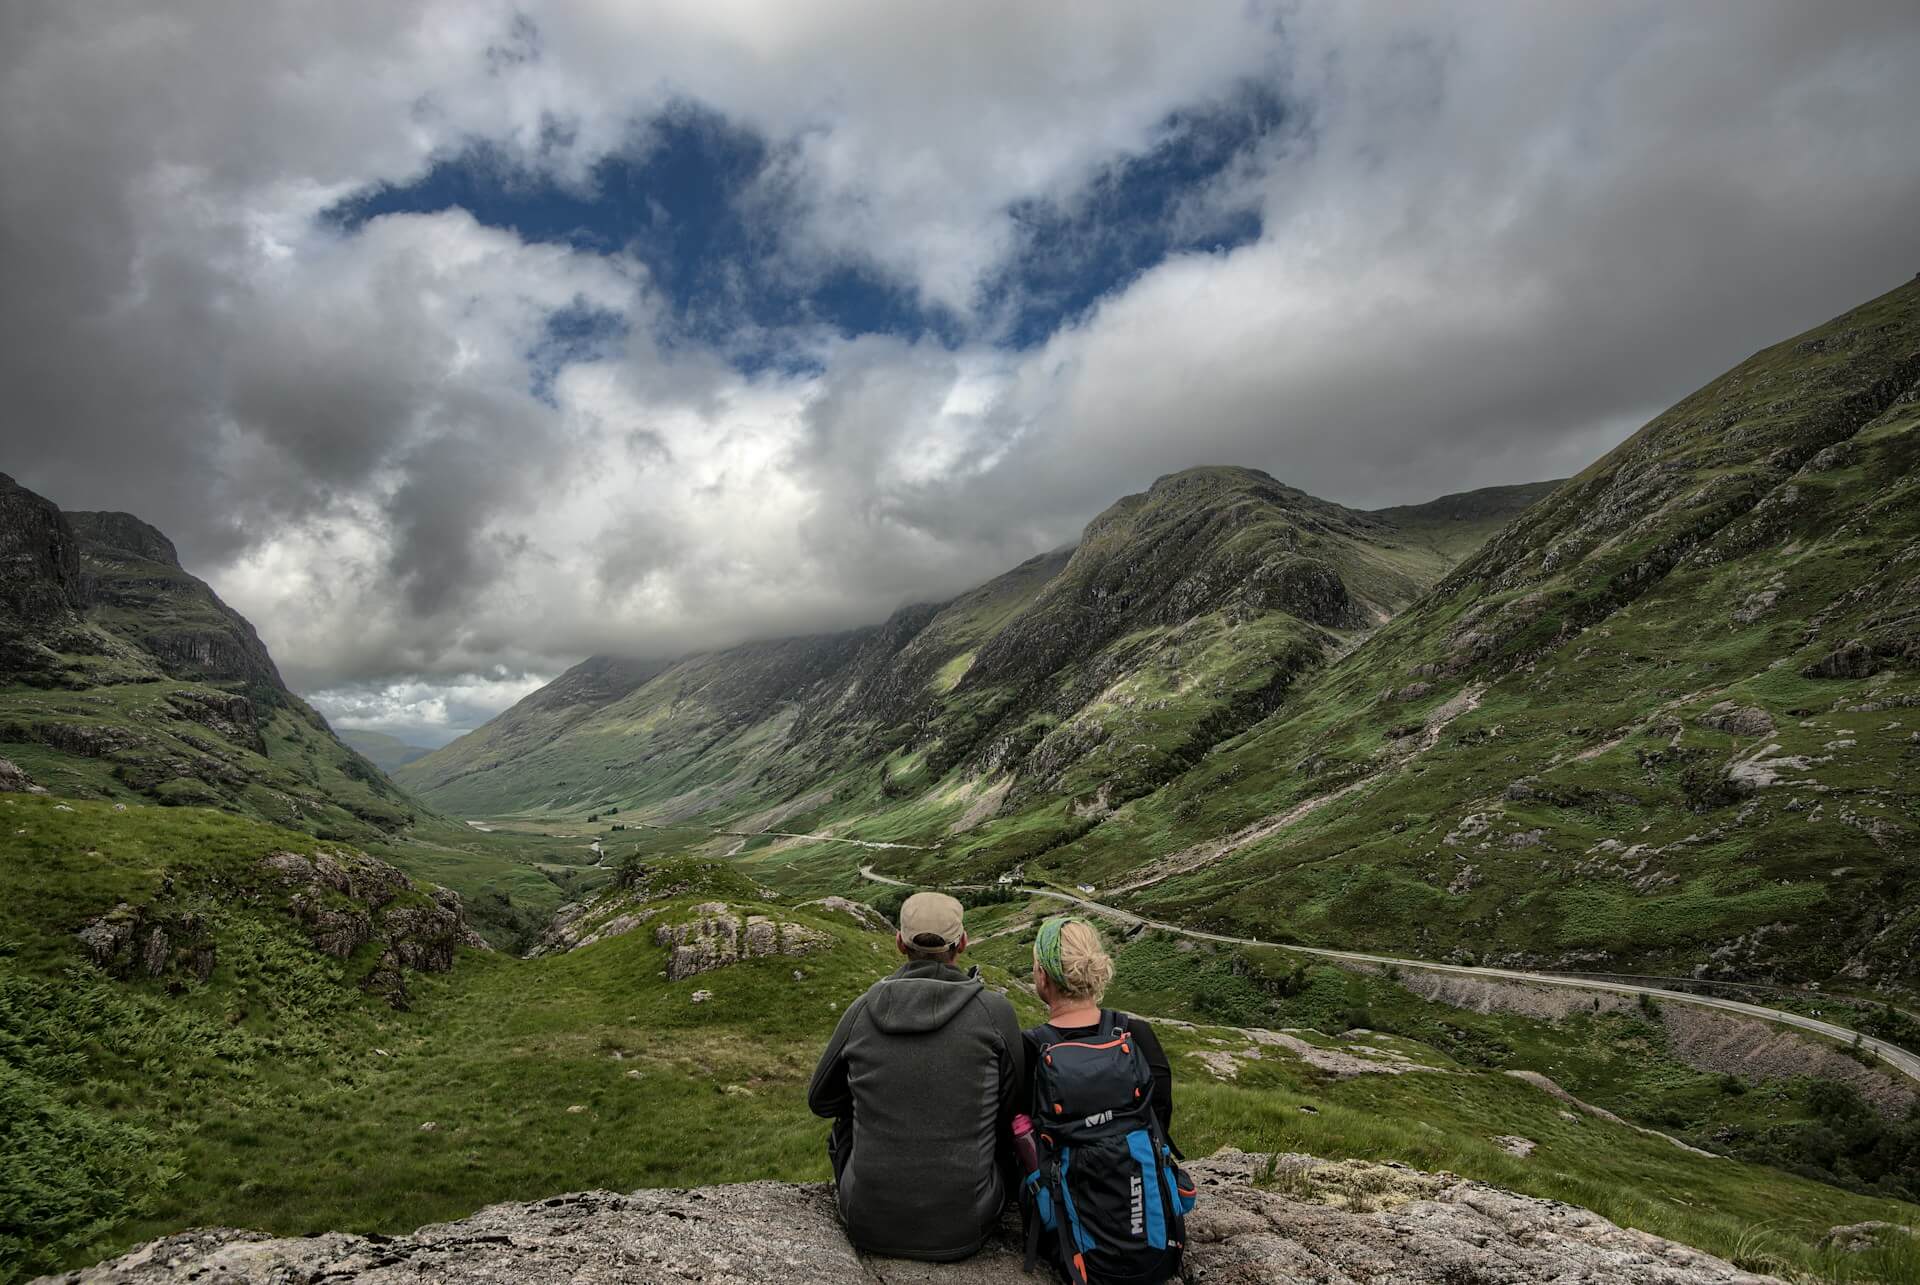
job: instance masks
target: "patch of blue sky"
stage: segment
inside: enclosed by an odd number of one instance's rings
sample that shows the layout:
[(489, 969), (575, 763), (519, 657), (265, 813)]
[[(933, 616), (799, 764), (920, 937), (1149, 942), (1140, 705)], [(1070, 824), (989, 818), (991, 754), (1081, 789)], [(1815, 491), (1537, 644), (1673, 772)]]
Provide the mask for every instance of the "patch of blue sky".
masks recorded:
[(560, 243), (591, 253), (629, 252), (644, 263), (668, 307), (671, 325), (660, 341), (669, 347), (688, 342), (711, 346), (745, 369), (810, 367), (815, 359), (782, 336), (801, 327), (824, 324), (848, 335), (883, 333), (916, 339), (930, 333), (947, 343), (959, 342), (960, 324), (947, 310), (921, 308), (914, 290), (860, 264), (831, 264), (809, 274), (779, 255), (782, 221), (799, 217), (776, 193), (755, 186), (773, 157), (766, 140), (697, 105), (680, 105), (643, 127), (632, 150), (600, 159), (584, 185), (567, 185), (518, 165), (496, 148), (480, 142), (437, 163), (409, 184), (379, 186), (348, 197), (324, 213), (322, 219), (349, 233), (380, 215), (464, 209), (484, 225), (512, 230), (526, 241)]
[(1286, 120), (1282, 99), (1263, 87), (1247, 86), (1223, 104), (1172, 113), (1162, 123), (1150, 148), (1107, 165), (1086, 188), (1061, 201), (1025, 201), (1011, 211), (1020, 228), (1019, 249), (984, 290), (987, 305), (1005, 313), (1004, 344), (1021, 350), (1038, 344), (1170, 256), (1183, 253), (1225, 251), (1256, 241), (1264, 230), (1260, 213), (1250, 205), (1204, 199), (1220, 190), (1233, 165)]
[[(767, 139), (700, 105), (681, 103), (637, 129), (632, 148), (597, 161), (584, 184), (565, 184), (481, 141), (439, 161), (411, 183), (373, 187), (342, 200), (321, 217), (348, 234), (380, 215), (464, 209), (483, 225), (511, 229), (524, 240), (564, 244), (591, 253), (628, 252), (644, 263), (668, 308), (658, 342), (669, 348), (689, 344), (711, 348), (743, 371), (818, 369), (818, 353), (807, 337), (823, 326), (847, 336), (881, 334), (954, 346), (982, 336), (1011, 349), (1030, 348), (1173, 253), (1234, 248), (1260, 236), (1258, 211), (1201, 199), (1283, 116), (1276, 96), (1248, 89), (1221, 104), (1168, 115), (1147, 150), (1110, 162), (1085, 189), (1057, 201), (1022, 201), (1009, 211), (1019, 228), (1015, 253), (981, 286), (981, 315), (995, 318), (991, 335), (976, 335), (949, 309), (925, 304), (911, 284), (855, 260), (805, 266), (788, 253), (782, 236), (803, 214), (769, 170), (779, 159)], [(563, 309), (530, 356), (535, 394), (547, 398), (560, 365), (601, 355), (626, 324), (605, 314)]]

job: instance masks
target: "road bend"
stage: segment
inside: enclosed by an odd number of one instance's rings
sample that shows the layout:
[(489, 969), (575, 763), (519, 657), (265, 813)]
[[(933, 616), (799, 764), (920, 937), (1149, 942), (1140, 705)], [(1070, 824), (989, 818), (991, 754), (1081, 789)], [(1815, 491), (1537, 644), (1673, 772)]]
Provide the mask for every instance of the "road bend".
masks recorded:
[[(1440, 963), (1215, 933), (1156, 920), (1075, 894), (1029, 885), (1017, 885), (1012, 889), (1024, 894), (1057, 900), (1116, 921), (1199, 940), (1231, 945), (1267, 947), (1315, 957), (1408, 969), (1565, 987), (1580, 990), (1651, 996), (1663, 1001), (1727, 1011), (1812, 1032), (1868, 1052), (1920, 1083), (1920, 1055), (1850, 1028), (1793, 1012), (1740, 1001), (1624, 982), (1602, 981), (1531, 971)], [(878, 874), (869, 866), (862, 866), (859, 873), (870, 881), (895, 887), (913, 887), (918, 885)], [(989, 885), (956, 885), (962, 889)]]

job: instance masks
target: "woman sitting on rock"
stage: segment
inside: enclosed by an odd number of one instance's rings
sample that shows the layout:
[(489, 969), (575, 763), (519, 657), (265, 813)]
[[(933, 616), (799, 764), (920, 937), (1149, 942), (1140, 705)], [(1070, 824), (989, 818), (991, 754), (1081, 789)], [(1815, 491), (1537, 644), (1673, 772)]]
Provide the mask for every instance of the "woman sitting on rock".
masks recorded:
[(1178, 1273), (1185, 1233), (1183, 1216), (1193, 1208), (1194, 1184), (1178, 1169), (1169, 1139), (1172, 1105), (1171, 1067), (1153, 1028), (1141, 1018), (1103, 1008), (1100, 1002), (1116, 971), (1096, 929), (1084, 919), (1060, 915), (1043, 922), (1035, 940), (1032, 981), (1049, 1011), (1048, 1021), (1024, 1032), (1034, 1088), (1029, 1112), (1040, 1141), (1037, 1170), (1027, 1181), (1030, 1251), (1050, 1241), (1051, 1257), (1069, 1282), (1160, 1282)]

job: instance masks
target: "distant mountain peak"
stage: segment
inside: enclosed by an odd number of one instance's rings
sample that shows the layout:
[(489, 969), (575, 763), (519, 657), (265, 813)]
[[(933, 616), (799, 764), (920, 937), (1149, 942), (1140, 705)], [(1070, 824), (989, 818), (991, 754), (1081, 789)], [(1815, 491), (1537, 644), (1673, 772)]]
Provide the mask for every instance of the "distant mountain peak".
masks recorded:
[(178, 554), (173, 542), (155, 527), (129, 513), (110, 511), (67, 511), (66, 517), (80, 539), (102, 551), (120, 552), (176, 569), (182, 569)]

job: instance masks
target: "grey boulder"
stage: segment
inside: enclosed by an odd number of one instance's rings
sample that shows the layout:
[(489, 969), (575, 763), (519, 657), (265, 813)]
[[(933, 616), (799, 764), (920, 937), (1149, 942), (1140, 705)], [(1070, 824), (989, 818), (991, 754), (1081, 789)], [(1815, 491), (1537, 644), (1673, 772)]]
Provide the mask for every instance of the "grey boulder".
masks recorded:
[[(94, 1285), (257, 1285), (346, 1279), (367, 1282), (459, 1281), (515, 1285), (561, 1280), (582, 1285), (694, 1280), (721, 1285), (776, 1280), (792, 1285), (862, 1282), (964, 1285), (1041, 1279), (1022, 1275), (1017, 1221), (1010, 1217), (998, 1241), (966, 1263), (924, 1264), (860, 1256), (847, 1245), (827, 1185), (762, 1181), (708, 1188), (576, 1193), (534, 1203), (493, 1205), (467, 1218), (394, 1238), (338, 1234), (284, 1239), (225, 1229), (191, 1231), (149, 1243), (113, 1261), (42, 1281)], [(1201, 1205), (1190, 1221), (1184, 1281), (1219, 1285), (1275, 1281), (1343, 1285), (1371, 1282), (1472, 1282), (1476, 1285), (1591, 1285), (1628, 1281), (1643, 1285), (1756, 1285), (1769, 1281), (1695, 1250), (1608, 1221), (1584, 1209), (1402, 1166), (1225, 1152), (1190, 1166), (1201, 1187)]]

